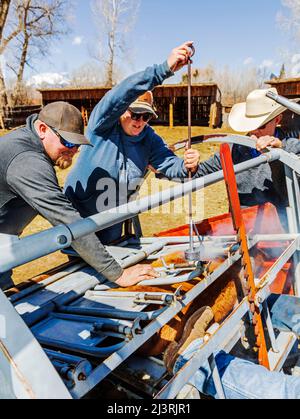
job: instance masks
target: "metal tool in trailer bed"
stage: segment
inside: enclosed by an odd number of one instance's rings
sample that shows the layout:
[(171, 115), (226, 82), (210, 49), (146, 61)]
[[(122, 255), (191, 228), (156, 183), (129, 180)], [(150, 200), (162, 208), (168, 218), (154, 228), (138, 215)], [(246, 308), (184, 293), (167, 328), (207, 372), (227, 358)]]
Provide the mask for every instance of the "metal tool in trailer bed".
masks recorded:
[[(263, 242), (266, 248), (274, 242), (280, 243), (281, 250), (267, 271), (261, 277), (255, 278), (255, 295), (245, 295), (228, 318), (221, 325), (215, 324), (210, 331), (209, 337), (196, 355), (173, 377), (168, 376), (160, 358), (143, 359), (136, 355), (137, 350), (178, 313), (212, 284), (235, 263), (245, 257), (240, 253), (239, 238), (234, 234), (230, 236), (205, 237), (202, 243), (201, 258), (205, 261), (213, 250), (224, 255), (224, 262), (213, 272), (200, 281), (193, 282), (199, 274), (197, 264), (164, 266), (158, 269), (162, 277), (156, 280), (143, 282), (143, 285), (178, 284), (189, 281), (194, 285), (188, 292), (178, 291), (171, 293), (112, 292), (111, 285), (107, 283), (93, 269), (78, 262), (48, 278), (8, 298), (0, 291), (0, 355), (1, 395), (22, 398), (82, 398), (109, 376), (139, 397), (172, 398), (184, 395), (190, 378), (207, 359), (214, 366), (213, 352), (222, 349), (231, 350), (244, 336), (245, 324), (249, 311), (249, 300), (260, 311), (268, 337), (267, 357), (271, 370), (280, 370), (297, 340), (293, 333), (280, 333), (276, 335), (272, 327), (265, 300), (271, 294), (270, 287), (288, 261), (294, 258), (294, 282), (295, 294), (299, 295), (300, 278), (299, 273), (299, 185), (293, 181), (300, 172), (300, 163), (298, 158), (281, 150), (271, 150), (264, 155), (236, 166), (236, 174), (265, 162), (279, 160), (285, 164), (289, 198), (289, 234), (248, 235), (246, 239), (249, 250)], [(130, 203), (114, 214), (110, 212), (102, 213), (68, 226), (60, 226), (32, 236), (21, 239), (7, 237), (0, 242), (0, 271), (3, 272), (42, 256), (68, 247), (74, 239), (102, 229), (215, 183), (225, 178), (222, 171), (185, 184), (159, 194)], [(141, 261), (148, 263), (174, 252), (188, 250), (190, 237), (174, 237), (131, 239), (117, 246), (109, 247), (109, 251), (126, 267)], [(214, 368), (215, 383), (220, 398), (224, 397), (220, 380)]]

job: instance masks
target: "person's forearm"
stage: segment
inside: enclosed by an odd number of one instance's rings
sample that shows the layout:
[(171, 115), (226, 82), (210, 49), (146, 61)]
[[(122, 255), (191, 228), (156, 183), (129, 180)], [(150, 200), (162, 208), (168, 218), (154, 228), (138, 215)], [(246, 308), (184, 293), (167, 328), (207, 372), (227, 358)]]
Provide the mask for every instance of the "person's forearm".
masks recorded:
[[(61, 191), (58, 185), (54, 171), (47, 161), (37, 155), (33, 155), (29, 152), (18, 158), (20, 159), (15, 159), (8, 169), (8, 179), (12, 189), (20, 196), (34, 209), (54, 226), (61, 225), (69, 225), (81, 219), (83, 219)], [(83, 259), (97, 271), (110, 281), (114, 282), (122, 275), (123, 271), (119, 264), (115, 260), (106, 250), (94, 233), (88, 236), (77, 240), (72, 243), (73, 247)]]
[(300, 154), (300, 140), (296, 138), (287, 138), (289, 139), (284, 139), (282, 142), (282, 149), (287, 152), (296, 154)]
[[(91, 234), (83, 238), (78, 239), (72, 242), (72, 246), (77, 253), (92, 267), (110, 281), (114, 282), (122, 275), (123, 271), (119, 264), (116, 261), (107, 251), (95, 234)], [(62, 223), (66, 225), (70, 224), (75, 221), (81, 219), (81, 217), (77, 211), (69, 205), (64, 206), (57, 204), (52, 207), (52, 212), (50, 207), (44, 214), (53, 225), (57, 225)]]
[(109, 253), (94, 234), (92, 234), (83, 238), (75, 240), (72, 244), (73, 249), (91, 266), (98, 272), (111, 282), (115, 282), (120, 278), (123, 273), (123, 270), (119, 264)]
[(222, 170), (222, 167), (219, 153), (216, 153), (214, 156), (209, 159), (205, 161), (200, 163), (198, 167), (198, 170), (194, 173), (193, 178), (199, 178), (219, 171)]

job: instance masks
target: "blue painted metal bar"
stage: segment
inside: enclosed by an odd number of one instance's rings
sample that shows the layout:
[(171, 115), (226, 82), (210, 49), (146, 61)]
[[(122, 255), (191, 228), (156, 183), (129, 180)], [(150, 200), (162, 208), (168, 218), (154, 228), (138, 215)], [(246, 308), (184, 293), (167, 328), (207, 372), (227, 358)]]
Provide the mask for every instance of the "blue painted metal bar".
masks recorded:
[(65, 341), (56, 340), (39, 336), (38, 335), (37, 339), (40, 344), (44, 346), (54, 348), (60, 350), (64, 350), (82, 354), (86, 356), (90, 356), (101, 359), (109, 357), (112, 354), (119, 351), (125, 344), (126, 342), (124, 341), (120, 343), (111, 346), (96, 348), (98, 347), (88, 347), (84, 345), (76, 344), (71, 344)]
[(58, 306), (57, 309), (60, 313), (88, 316), (97, 316), (105, 318), (111, 318), (127, 320), (135, 320), (138, 316), (141, 321), (150, 321), (156, 318), (161, 314), (168, 308), (165, 307), (155, 311), (147, 312), (125, 311), (114, 309), (115, 308), (109, 309), (83, 308), (74, 306)]

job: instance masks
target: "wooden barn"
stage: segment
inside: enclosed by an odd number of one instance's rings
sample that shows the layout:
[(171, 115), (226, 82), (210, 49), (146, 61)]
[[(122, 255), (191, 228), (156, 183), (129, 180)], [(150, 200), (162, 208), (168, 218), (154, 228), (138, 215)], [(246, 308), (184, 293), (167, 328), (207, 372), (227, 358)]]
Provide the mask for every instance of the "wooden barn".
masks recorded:
[[(155, 105), (159, 116), (158, 120), (152, 122), (153, 124), (175, 126), (181, 125), (184, 126), (188, 124), (187, 105), (187, 86), (183, 85), (163, 85), (154, 89), (154, 95)], [(192, 123), (196, 126), (201, 126), (220, 127), (222, 123), (222, 117), (221, 94), (217, 85), (213, 83), (207, 83), (203, 84), (197, 84), (192, 86)], [(42, 95), (43, 106), (52, 102), (61, 100), (69, 102), (78, 108), (82, 113), (87, 123), (89, 115), (95, 106), (110, 89), (100, 87), (95, 87), (91, 88), (77, 88), (43, 89), (39, 91)]]
[[(290, 78), (288, 79), (279, 79), (265, 82), (268, 84), (277, 89), (279, 95), (283, 96), (289, 99), (294, 99), (299, 98), (300, 103), (300, 78)], [(283, 127), (287, 127), (291, 130), (295, 129), (299, 129), (300, 125), (300, 116), (295, 114), (290, 111), (285, 111), (283, 119), (283, 124), (282, 122)]]
[(6, 128), (7, 129), (11, 129), (16, 127), (21, 126), (26, 124), (26, 119), (31, 115), (35, 113), (39, 113), (41, 109), (41, 105), (32, 105), (16, 106), (12, 108), (8, 108), (4, 110), (3, 117), (0, 113), (0, 128), (2, 129)]

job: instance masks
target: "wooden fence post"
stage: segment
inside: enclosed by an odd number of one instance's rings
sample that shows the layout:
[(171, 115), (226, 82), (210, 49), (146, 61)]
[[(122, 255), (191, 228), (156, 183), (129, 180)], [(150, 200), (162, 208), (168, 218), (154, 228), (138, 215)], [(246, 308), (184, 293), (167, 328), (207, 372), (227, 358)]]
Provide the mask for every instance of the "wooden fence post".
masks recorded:
[(169, 126), (170, 128), (174, 128), (174, 107), (173, 103), (174, 102), (170, 103), (169, 116)]

